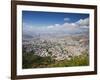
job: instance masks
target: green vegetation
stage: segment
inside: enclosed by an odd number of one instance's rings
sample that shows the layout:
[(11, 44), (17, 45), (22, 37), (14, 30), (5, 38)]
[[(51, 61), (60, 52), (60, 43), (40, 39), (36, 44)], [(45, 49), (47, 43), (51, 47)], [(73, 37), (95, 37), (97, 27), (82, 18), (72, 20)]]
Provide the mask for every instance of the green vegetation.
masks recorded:
[(83, 54), (83, 55), (73, 57), (69, 60), (66, 59), (61, 61), (57, 61), (54, 63), (47, 66), (49, 67), (53, 67), (51, 66), (56, 67), (65, 67), (78, 66), (85, 66), (89, 65), (89, 58), (87, 54)]
[(89, 65), (89, 57), (86, 52), (79, 56), (72, 57), (70, 60), (64, 59), (66, 60), (56, 61), (49, 56), (47, 57), (41, 57), (33, 54), (35, 53), (33, 52), (29, 53), (23, 53), (23, 66), (21, 67), (26, 68), (39, 68), (54, 67), (64, 67), (79, 66), (84, 66)]
[(41, 68), (45, 67), (54, 62), (53, 58), (52, 60), (51, 57), (47, 56), (49, 57), (42, 57), (35, 55), (33, 54), (35, 53), (24, 53), (23, 56), (23, 68)]

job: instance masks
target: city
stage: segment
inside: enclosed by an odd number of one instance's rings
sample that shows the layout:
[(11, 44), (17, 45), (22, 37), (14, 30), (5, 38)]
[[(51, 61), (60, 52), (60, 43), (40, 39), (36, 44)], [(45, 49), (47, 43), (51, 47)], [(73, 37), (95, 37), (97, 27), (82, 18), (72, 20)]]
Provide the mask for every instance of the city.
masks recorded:
[[(49, 57), (54, 60), (57, 61), (67, 60), (71, 60), (72, 58), (77, 56), (77, 57), (81, 55), (83, 56), (84, 55), (89, 55), (89, 43), (88, 36), (86, 35), (66, 35), (68, 36), (54, 37), (50, 37), (49, 35), (49, 39), (47, 36), (43, 37), (38, 36), (35, 38), (33, 38), (29, 40), (24, 40), (23, 43), (23, 54), (31, 54), (29, 53), (42, 57)], [(34, 65), (34, 62), (33, 63)]]

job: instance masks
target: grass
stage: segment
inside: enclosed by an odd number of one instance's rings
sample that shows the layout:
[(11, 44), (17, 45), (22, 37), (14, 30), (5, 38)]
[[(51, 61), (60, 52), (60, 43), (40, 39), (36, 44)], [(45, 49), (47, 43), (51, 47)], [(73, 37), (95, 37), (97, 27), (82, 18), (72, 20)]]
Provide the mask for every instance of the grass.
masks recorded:
[(45, 67), (50, 64), (54, 62), (53, 58), (52, 60), (51, 57), (47, 56), (49, 57), (42, 57), (35, 55), (33, 54), (35, 53), (24, 53), (23, 56), (23, 60), (22, 65), (23, 63), (22, 67), (25, 68), (39, 68), (37, 67), (41, 68)]
[(65, 67), (78, 66), (85, 66), (89, 65), (89, 58), (87, 54), (83, 54), (83, 55), (73, 57), (69, 60), (66, 59), (61, 61), (57, 61), (54, 63), (47, 66), (51, 67), (53, 67), (51, 66), (56, 67)]
[(64, 59), (66, 60), (56, 61), (49, 56), (47, 57), (41, 57), (33, 54), (35, 53), (33, 52), (30, 53), (24, 53), (23, 56), (23, 63), (22, 67), (25, 68), (39, 68), (54, 67), (65, 67), (80, 66), (85, 66), (89, 65), (89, 57), (86, 52), (79, 56), (72, 57), (70, 60)]

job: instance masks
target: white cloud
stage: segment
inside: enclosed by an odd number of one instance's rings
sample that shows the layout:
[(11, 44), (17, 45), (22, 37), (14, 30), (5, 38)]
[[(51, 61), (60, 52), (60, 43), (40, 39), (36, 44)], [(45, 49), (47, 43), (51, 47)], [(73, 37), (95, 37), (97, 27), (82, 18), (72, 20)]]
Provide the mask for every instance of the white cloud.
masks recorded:
[(62, 26), (62, 28), (70, 31), (78, 29), (76, 28), (79, 26), (74, 23), (64, 23)]
[(59, 24), (55, 24), (53, 25), (47, 26), (48, 29), (51, 29), (56, 28), (62, 26)]
[(51, 25), (46, 28), (50, 29), (55, 27)]
[[(68, 23), (68, 22), (61, 24), (56, 24), (48, 26), (40, 27), (42, 28), (38, 27), (33, 27), (26, 24), (22, 25), (24, 26), (23, 29), (24, 30), (29, 33), (32, 34), (33, 33), (34, 35), (34, 31), (36, 33), (61, 33), (59, 32), (63, 33), (63, 32), (67, 34), (73, 33), (77, 32), (75, 33), (79, 32), (88, 31), (89, 25), (89, 18), (84, 18), (86, 19), (81, 19), (73, 23)], [(84, 30), (83, 31), (83, 29), (84, 29)]]
[(70, 19), (71, 18), (66, 18), (68, 17), (64, 18), (64, 21), (69, 21)]
[(78, 21), (76, 23), (81, 26), (89, 26), (89, 18), (84, 18), (86, 19), (81, 19)]
[(55, 24), (55, 26), (60, 26), (60, 24)]
[(88, 26), (81, 26), (81, 28), (88, 29), (90, 27)]

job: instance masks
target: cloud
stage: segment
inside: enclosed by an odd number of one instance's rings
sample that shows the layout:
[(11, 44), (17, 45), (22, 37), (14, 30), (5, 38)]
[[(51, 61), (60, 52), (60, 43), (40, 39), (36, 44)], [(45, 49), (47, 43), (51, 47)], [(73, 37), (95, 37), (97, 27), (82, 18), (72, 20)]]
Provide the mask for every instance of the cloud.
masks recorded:
[(56, 33), (61, 32), (67, 32), (72, 31), (77, 29), (77, 25), (73, 23), (66, 23), (62, 24), (63, 25), (57, 24), (51, 25), (44, 29), (47, 31), (50, 32), (58, 32)]
[(69, 30), (74, 29), (78, 27), (76, 26), (79, 26), (74, 23), (65, 23), (61, 26), (64, 28), (71, 29)]
[(82, 33), (88, 31), (89, 25), (89, 18), (84, 18), (86, 19), (81, 19), (75, 22), (71, 23), (66, 22), (62, 24), (56, 24), (48, 26), (36, 27), (31, 26), (24, 23), (23, 27), (24, 25), (23, 29), (25, 33), (26, 30), (26, 33), (32, 34), (37, 33), (41, 34), (48, 33), (53, 33), (51, 34), (58, 33), (56, 34), (64, 33), (68, 34), (75, 33)]
[(84, 18), (86, 19), (81, 19), (75, 23), (81, 26), (89, 26), (89, 18)]
[(69, 21), (70, 19), (71, 18), (66, 18), (68, 17), (64, 18), (64, 21)]
[(55, 24), (53, 25), (47, 26), (48, 29), (51, 29), (56, 28), (62, 26), (59, 24)]

